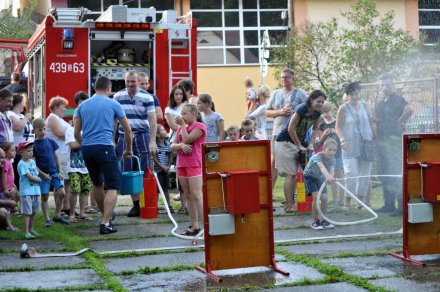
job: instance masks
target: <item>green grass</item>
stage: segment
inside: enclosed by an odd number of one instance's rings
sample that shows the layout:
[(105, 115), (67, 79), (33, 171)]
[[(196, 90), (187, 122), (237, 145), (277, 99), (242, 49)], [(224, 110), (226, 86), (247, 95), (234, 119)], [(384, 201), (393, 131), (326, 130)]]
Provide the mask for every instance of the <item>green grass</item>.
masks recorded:
[[(82, 264), (69, 266), (36, 267), (28, 266), (4, 269), (0, 272), (34, 271), (41, 270), (55, 270), (92, 268), (104, 284), (101, 285), (77, 286), (61, 289), (55, 289), (55, 291), (63, 291), (105, 289), (116, 291), (126, 291), (115, 275), (105, 267), (105, 260), (112, 258), (120, 258), (146, 255), (167, 254), (204, 251), (198, 247), (193, 248), (189, 247), (187, 249), (179, 250), (151, 251), (100, 255), (92, 252), (86, 252), (80, 256), (86, 261)], [(77, 251), (84, 248), (90, 247), (90, 242), (98, 240), (119, 240), (137, 238), (165, 237), (169, 235), (154, 235), (115, 237), (111, 236), (105, 237), (78, 235), (78, 231), (91, 227), (86, 223), (72, 224), (68, 226), (57, 224), (50, 228), (44, 228), (44, 219), (40, 211), (35, 218), (35, 228), (41, 235), (42, 240), (52, 240), (58, 242), (61, 246), (50, 248), (38, 248), (39, 253), (58, 251)], [(277, 252), (285, 256), (287, 261), (299, 262), (316, 269), (323, 274), (324, 278), (317, 280), (305, 278), (298, 282), (282, 285), (276, 287), (285, 287), (322, 284), (338, 282), (348, 282), (371, 291), (386, 291), (382, 288), (372, 285), (368, 280), (348, 274), (336, 267), (324, 264), (321, 260), (327, 257), (316, 257), (296, 255), (281, 248), (282, 246), (321, 243), (320, 241), (300, 242), (277, 244)], [(136, 270), (122, 271), (116, 275), (149, 274), (163, 272), (190, 270), (194, 269), (194, 265), (178, 265), (165, 267), (146, 267)], [(13, 217), (13, 224), (21, 229), (19, 232), (0, 232), (0, 239), (19, 240), (23, 239), (23, 218)], [(390, 251), (384, 250), (369, 252), (343, 252), (326, 258), (365, 257), (363, 256), (384, 255)], [(274, 202), (279, 204), (284, 198), (283, 190), (284, 178), (279, 176), (273, 194)], [(401, 223), (401, 218), (392, 218), (388, 216), (380, 216), (374, 223), (399, 227)], [(373, 188), (371, 199), (372, 207), (381, 207), (382, 193), (381, 188)], [(273, 283), (269, 283), (260, 287), (246, 285), (238, 290), (246, 290), (267, 289), (275, 287)], [(167, 219), (159, 220), (152, 222), (140, 222), (134, 221), (126, 224), (134, 225), (139, 224), (147, 224), (170, 223)], [(0, 249), (0, 253), (18, 252), (17, 247)], [(277, 230), (285, 230), (305, 228), (310, 228), (307, 226), (277, 228)], [(180, 202), (171, 201), (171, 204), (176, 211), (180, 206)], [(325, 242), (343, 242), (351, 241), (351, 239), (343, 239)], [(10, 289), (9, 291), (29, 291), (26, 289)], [(304, 214), (285, 214), (293, 217)], [(277, 216), (284, 216), (284, 214), (277, 214)], [(98, 214), (92, 216), (98, 218)], [(221, 289), (226, 292), (229, 289)]]
[(341, 268), (323, 263), (320, 259), (316, 257), (312, 257), (308, 255), (300, 255), (294, 254), (284, 249), (277, 248), (277, 253), (284, 255), (288, 260), (300, 263), (313, 268), (326, 276), (326, 282), (330, 283), (337, 282), (347, 282), (363, 288), (369, 291), (379, 291), (377, 292), (388, 291), (384, 288), (379, 286), (375, 286), (366, 279), (346, 273)]
[(164, 272), (179, 271), (194, 270), (194, 265), (187, 264), (184, 264), (180, 265), (171, 266), (163, 267), (152, 267), (146, 266), (135, 271), (131, 270), (124, 270), (117, 274), (121, 275), (125, 275), (144, 274), (151, 274)]

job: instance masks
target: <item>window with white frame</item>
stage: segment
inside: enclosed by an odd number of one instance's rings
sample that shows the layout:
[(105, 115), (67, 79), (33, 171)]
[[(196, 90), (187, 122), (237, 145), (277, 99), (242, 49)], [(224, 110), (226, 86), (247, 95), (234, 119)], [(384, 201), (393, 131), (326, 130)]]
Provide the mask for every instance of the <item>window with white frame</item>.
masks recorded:
[(193, 17), (197, 19), (198, 27), (198, 64), (207, 66), (212, 65), (252, 65), (259, 64), (260, 60), (260, 46), (264, 31), (268, 30), (269, 36), (271, 40), (271, 48), (275, 47), (287, 35), (287, 19), (281, 15), (287, 15), (287, 0), (191, 0), (190, 5)]
[(427, 45), (433, 45), (437, 44), (440, 40), (440, 0), (418, 0), (419, 10), (419, 28), (420, 34), (426, 36), (425, 43)]

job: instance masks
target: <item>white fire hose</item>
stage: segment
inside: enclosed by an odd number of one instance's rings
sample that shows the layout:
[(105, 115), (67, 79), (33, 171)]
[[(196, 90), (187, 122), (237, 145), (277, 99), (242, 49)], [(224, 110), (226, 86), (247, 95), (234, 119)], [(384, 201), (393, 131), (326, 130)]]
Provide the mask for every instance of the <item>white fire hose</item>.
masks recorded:
[[(325, 220), (334, 225), (344, 226), (349, 225), (353, 225), (360, 224), (372, 221), (378, 218), (377, 213), (373, 211), (370, 207), (363, 202), (343, 185), (338, 181), (345, 179), (345, 180), (350, 179), (361, 178), (372, 177), (371, 176), (362, 176), (350, 177), (339, 179), (335, 181), (337, 185), (343, 189), (363, 207), (369, 212), (373, 215), (373, 217), (361, 220), (356, 221), (344, 222), (340, 222), (334, 221), (325, 216), (322, 211), (320, 207), (320, 201), (322, 193), (327, 183), (324, 181), (319, 190), (316, 200), (317, 211), (319, 215)], [(377, 177), (403, 177), (400, 175), (374, 175)]]
[(176, 222), (171, 214), (167, 201), (162, 188), (160, 184), (156, 173), (154, 173), (159, 191), (162, 198), (169, 218), (172, 222), (174, 226), (175, 227), (171, 230), (171, 234), (181, 239), (190, 240), (199, 240), (204, 239), (203, 235), (204, 231), (202, 228), (199, 233), (197, 235), (193, 236), (188, 236), (179, 234), (175, 232), (177, 230), (178, 226), (177, 222)]

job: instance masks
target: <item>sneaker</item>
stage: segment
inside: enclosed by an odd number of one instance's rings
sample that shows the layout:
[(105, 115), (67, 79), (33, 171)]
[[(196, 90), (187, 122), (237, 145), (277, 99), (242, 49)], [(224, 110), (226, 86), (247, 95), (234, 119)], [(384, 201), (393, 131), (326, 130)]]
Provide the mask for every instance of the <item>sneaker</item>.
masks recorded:
[(395, 212), (393, 211), (396, 209), (388, 207), (384, 206), (381, 208), (373, 210), (376, 212), (387, 213)]
[(138, 206), (133, 206), (131, 210), (128, 212), (127, 217), (140, 217), (140, 207)]
[(323, 228), (323, 226), (322, 226), (320, 221), (318, 220), (316, 220), (312, 225), (311, 227), (315, 230), (322, 230)]
[(51, 220), (47, 220), (44, 225), (44, 227), (50, 228), (51, 226), (52, 228), (53, 222)]
[(31, 239), (36, 239), (36, 238), (33, 234), (28, 232), (29, 233), (25, 233), (24, 238), (26, 239), (33, 240)]
[(69, 220), (65, 219), (65, 218), (61, 216), (59, 217), (53, 217), (53, 222), (55, 222), (63, 224), (68, 225), (70, 224)]
[(322, 226), (327, 229), (331, 229), (335, 227), (334, 225), (325, 220), (322, 220), (320, 221), (321, 225)]
[(105, 224), (101, 224), (100, 227), (100, 234), (109, 234), (117, 232), (117, 231), (110, 223), (107, 227)]
[(389, 213), (389, 215), (393, 217), (397, 217), (402, 216), (402, 210), (398, 209), (397, 209), (394, 211)]
[(29, 232), (36, 237), (40, 237), (41, 236), (38, 232), (34, 230), (34, 231)]

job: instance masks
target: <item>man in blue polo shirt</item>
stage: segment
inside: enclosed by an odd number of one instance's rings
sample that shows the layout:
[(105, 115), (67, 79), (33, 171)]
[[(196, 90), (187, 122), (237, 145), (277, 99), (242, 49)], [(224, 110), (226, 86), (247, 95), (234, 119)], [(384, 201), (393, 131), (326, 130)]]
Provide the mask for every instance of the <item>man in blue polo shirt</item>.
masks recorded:
[(99, 77), (95, 84), (95, 88), (96, 94), (80, 104), (75, 113), (74, 120), (74, 134), (75, 138), (81, 145), (82, 154), (94, 186), (93, 189), (94, 195), (100, 209), (103, 214), (100, 229), (100, 234), (108, 234), (116, 232), (111, 223), (114, 209), (117, 199), (117, 193), (120, 188), (121, 182), (121, 172), (113, 143), (114, 127), (115, 121), (119, 122), (125, 133), (125, 150), (122, 155), (127, 157), (132, 155), (132, 133), (128, 121), (120, 104), (108, 97), (111, 91), (111, 81), (106, 77)]
[[(156, 133), (157, 123), (153, 96), (138, 87), (139, 82), (138, 73), (133, 70), (126, 73), (125, 78), (126, 88), (118, 92), (114, 95), (114, 99), (120, 103), (126, 115), (133, 133), (133, 153), (140, 158), (141, 164), (141, 170), (145, 171), (148, 168), (152, 168), (152, 161), (151, 157), (156, 154), (157, 150), (156, 139)], [(132, 194), (133, 208), (128, 212), (128, 217), (140, 217), (139, 194)], [(118, 130), (119, 137), (117, 143), (117, 154), (120, 159), (125, 148), (124, 141), (124, 129), (120, 126)], [(129, 161), (125, 160), (123, 164), (124, 171), (128, 171), (133, 170), (133, 164)]]

